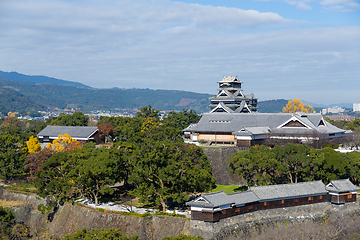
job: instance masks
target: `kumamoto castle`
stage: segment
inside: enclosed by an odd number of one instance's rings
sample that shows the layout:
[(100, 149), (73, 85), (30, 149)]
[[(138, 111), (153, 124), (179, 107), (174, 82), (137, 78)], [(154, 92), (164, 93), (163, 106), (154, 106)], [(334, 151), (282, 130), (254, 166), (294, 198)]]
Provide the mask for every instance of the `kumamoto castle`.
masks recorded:
[(204, 114), (199, 122), (191, 125), (184, 129), (184, 134), (186, 141), (191, 143), (206, 142), (210, 145), (222, 145), (235, 146), (247, 148), (257, 145), (266, 145), (270, 146), (286, 144), (290, 142), (295, 143), (301, 143), (317, 147), (325, 143), (337, 143), (349, 133), (346, 130), (340, 129), (325, 121), (320, 113), (305, 113), (301, 112), (291, 113), (261, 113), (257, 112), (257, 99), (253, 94), (247, 95), (243, 94), (241, 87), (242, 82), (235, 76), (225, 76), (219, 83), (218, 95), (211, 98), (211, 111)]
[[(269, 146), (284, 145), (290, 142), (318, 147), (325, 143), (333, 143), (339, 141), (349, 133), (332, 125), (325, 120), (320, 113), (305, 113), (301, 112), (291, 113), (257, 113), (257, 100), (253, 94), (249, 95), (242, 94), (241, 83), (236, 76), (225, 76), (219, 83), (218, 95), (211, 98), (211, 111), (204, 114), (198, 124), (192, 124), (184, 130), (184, 135), (187, 142), (194, 143), (202, 142), (214, 146), (236, 146), (245, 149), (257, 145), (265, 145)], [(223, 219), (262, 210), (298, 206), (318, 203), (343, 205), (356, 202), (356, 191), (360, 189), (347, 179), (335, 180), (326, 185), (321, 181), (316, 181), (286, 184), (251, 187), (246, 191), (229, 194), (222, 192), (204, 194), (185, 204), (191, 207), (191, 219), (199, 222), (217, 222)]]

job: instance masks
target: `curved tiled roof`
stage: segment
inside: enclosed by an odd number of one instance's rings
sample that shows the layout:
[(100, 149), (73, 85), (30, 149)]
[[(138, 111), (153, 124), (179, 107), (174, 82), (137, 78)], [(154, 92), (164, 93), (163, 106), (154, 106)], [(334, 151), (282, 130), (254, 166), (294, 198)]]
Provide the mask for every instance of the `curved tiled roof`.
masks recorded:
[[(197, 124), (194, 124), (189, 128), (184, 129), (184, 131), (201, 132), (230, 132), (237, 135), (240, 129), (244, 128), (251, 132), (255, 135), (258, 132), (262, 134), (264, 129), (270, 129), (271, 132), (286, 133), (301, 133), (309, 134), (314, 132), (327, 134), (338, 133), (345, 133), (345, 130), (336, 127), (325, 121), (320, 113), (315, 113), (258, 113), (254, 112), (245, 114), (237, 113), (205, 113)], [(307, 127), (284, 127), (280, 128), (283, 124), (292, 119), (298, 121)], [(325, 126), (319, 125), (322, 120), (325, 124)], [(224, 123), (225, 119), (228, 123)], [(253, 133), (250, 129), (254, 131)], [(260, 128), (262, 129), (255, 129)]]

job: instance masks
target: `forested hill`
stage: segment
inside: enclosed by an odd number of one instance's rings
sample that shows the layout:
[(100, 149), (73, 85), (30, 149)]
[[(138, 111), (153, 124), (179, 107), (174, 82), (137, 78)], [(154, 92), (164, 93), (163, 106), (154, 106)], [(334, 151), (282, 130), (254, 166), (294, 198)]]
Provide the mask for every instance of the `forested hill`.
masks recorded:
[[(6, 93), (14, 96), (11, 101), (13, 102), (17, 99), (21, 101), (17, 104), (8, 104), (9, 97), (2, 99), (0, 103), (0, 108), (2, 108), (4, 113), (10, 111), (24, 112), (28, 107), (23, 107), (33, 103), (33, 110), (42, 110), (46, 106), (52, 108), (56, 107), (61, 108), (78, 108), (83, 111), (102, 109), (102, 110), (120, 108), (139, 108), (150, 105), (156, 109), (168, 111), (169, 110), (181, 110), (185, 108), (194, 110), (198, 113), (208, 112), (210, 102), (209, 98), (213, 95), (174, 90), (130, 89), (110, 88), (112, 89), (98, 89), (64, 85), (59, 84), (47, 83), (9, 80), (0, 77), (0, 87), (5, 87), (10, 88), (16, 91)], [(258, 111), (266, 113), (271, 112), (281, 112), (283, 107), (287, 104), (287, 100), (281, 99), (258, 102)], [(29, 99), (27, 104), (23, 99), (25, 97)], [(23, 97), (18, 97), (19, 92)], [(5, 72), (0, 71), (0, 75)], [(26, 77), (32, 76), (22, 75)]]
[(31, 76), (22, 74), (15, 72), (4, 72), (0, 70), (0, 78), (5, 79), (23, 82), (28, 82), (36, 84), (53, 84), (71, 86), (86, 88), (92, 88), (88, 86), (78, 82), (69, 81), (43, 76)]
[(46, 110), (47, 108), (45, 105), (37, 103), (18, 92), (10, 88), (2, 87), (0, 87), (0, 112), (6, 115), (9, 111), (18, 112), (25, 115), (39, 110)]
[(282, 112), (283, 108), (284, 107), (285, 107), (288, 102), (288, 100), (282, 99), (278, 99), (274, 100), (258, 101), (258, 112), (265, 113), (277, 113)]
[(149, 105), (156, 109), (163, 110), (173, 110), (192, 109), (200, 113), (209, 111), (209, 100), (210, 94), (203, 94), (191, 92), (171, 90), (132, 89), (121, 89), (117, 88), (107, 89), (93, 89), (51, 84), (36, 84), (3, 79), (0, 79), (0, 87), (9, 87), (19, 92), (27, 97), (31, 100), (50, 107), (69, 108), (79, 108), (84, 111), (89, 110), (123, 108), (140, 108)]

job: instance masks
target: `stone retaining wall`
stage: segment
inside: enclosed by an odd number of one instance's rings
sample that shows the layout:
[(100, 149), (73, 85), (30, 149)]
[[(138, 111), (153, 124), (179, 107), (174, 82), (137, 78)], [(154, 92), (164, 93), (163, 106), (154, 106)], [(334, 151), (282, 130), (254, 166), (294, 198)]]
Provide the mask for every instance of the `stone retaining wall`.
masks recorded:
[(82, 228), (93, 229), (113, 228), (118, 229), (128, 235), (139, 235), (141, 240), (156, 240), (161, 239), (166, 236), (176, 236), (180, 234), (185, 234), (195, 236), (202, 236), (205, 240), (216, 239), (251, 239), (251, 236), (259, 234), (270, 229), (274, 229), (280, 226), (284, 227), (290, 224), (296, 226), (300, 225), (308, 221), (322, 221), (324, 215), (329, 211), (334, 211), (353, 212), (359, 209), (359, 202), (348, 203), (345, 205), (334, 205), (327, 202), (298, 206), (257, 211), (220, 220), (219, 222), (212, 223), (186, 219), (178, 217), (152, 215), (144, 218), (139, 217), (109, 213), (104, 213), (100, 212), (96, 209), (92, 209), (67, 203), (60, 207), (50, 222), (47, 214), (42, 214), (36, 210), (37, 204), (46, 203), (46, 199), (42, 199), (30, 194), (14, 193), (0, 188), (0, 199), (4, 199), (16, 201), (22, 201), (29, 204), (21, 206), (13, 207), (16, 217), (16, 222), (21, 222), (30, 228), (32, 239), (61, 239), (64, 235), (73, 233)]
[(202, 148), (204, 152), (207, 156), (212, 167), (212, 175), (217, 179), (216, 184), (226, 185), (235, 184), (241, 184), (241, 179), (237, 176), (229, 172), (228, 168), (230, 161), (231, 157), (236, 153), (243, 150), (242, 148), (236, 147), (224, 147), (222, 148)]

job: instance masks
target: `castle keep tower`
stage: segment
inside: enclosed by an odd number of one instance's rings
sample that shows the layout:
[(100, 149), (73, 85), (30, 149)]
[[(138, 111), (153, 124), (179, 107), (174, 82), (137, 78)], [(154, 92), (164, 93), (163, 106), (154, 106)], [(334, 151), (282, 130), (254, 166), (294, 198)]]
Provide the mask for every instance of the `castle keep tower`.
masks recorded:
[(219, 83), (218, 81), (219, 85), (218, 94), (214, 97), (210, 97), (211, 103), (210, 105), (211, 109), (210, 113), (218, 112), (231, 113), (249, 113), (257, 111), (257, 98), (255, 98), (253, 94), (245, 95), (242, 92), (241, 86), (242, 82), (238, 80), (237, 76), (225, 76)]

